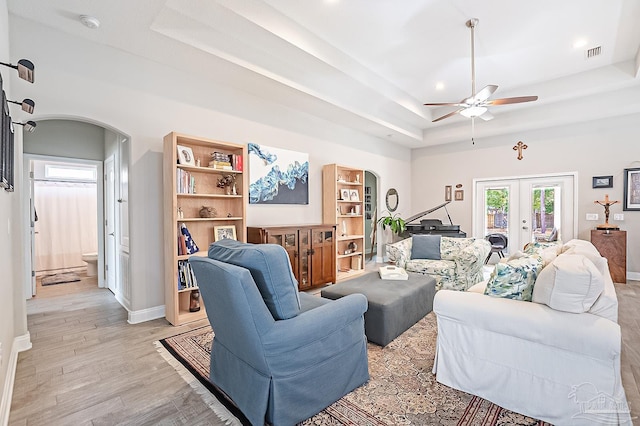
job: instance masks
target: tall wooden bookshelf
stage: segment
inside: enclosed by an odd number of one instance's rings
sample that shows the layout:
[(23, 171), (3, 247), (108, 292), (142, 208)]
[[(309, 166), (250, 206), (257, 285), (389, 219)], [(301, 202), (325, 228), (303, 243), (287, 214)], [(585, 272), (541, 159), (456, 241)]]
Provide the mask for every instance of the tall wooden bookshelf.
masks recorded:
[(336, 237), (336, 282), (364, 273), (364, 249), (365, 245), (364, 234), (365, 225), (364, 214), (364, 170), (333, 164), (323, 165), (323, 222), (327, 224), (337, 224)]
[[(184, 264), (191, 255), (206, 256), (209, 246), (215, 239), (215, 228), (221, 226), (235, 226), (236, 237), (240, 241), (246, 241), (246, 209), (248, 194), (247, 164), (243, 164), (244, 173), (237, 164), (233, 170), (219, 169), (208, 166), (214, 152), (218, 153), (218, 158), (227, 155), (235, 161), (239, 156), (244, 163), (248, 160), (246, 146), (238, 144), (206, 139), (172, 132), (164, 137), (163, 183), (164, 195), (165, 304), (166, 318), (173, 325), (179, 325), (207, 317), (204, 306), (200, 299), (200, 310), (196, 312), (189, 312), (190, 301), (193, 291), (198, 290), (197, 285), (189, 287), (181, 286), (179, 279), (179, 264)], [(192, 254), (179, 254), (181, 224), (185, 224), (199, 250)], [(236, 194), (228, 194), (226, 190), (217, 186), (219, 179), (224, 176), (236, 176)], [(190, 148), (194, 165), (179, 164), (178, 146)], [(205, 206), (216, 210), (216, 217), (201, 217), (200, 211)]]

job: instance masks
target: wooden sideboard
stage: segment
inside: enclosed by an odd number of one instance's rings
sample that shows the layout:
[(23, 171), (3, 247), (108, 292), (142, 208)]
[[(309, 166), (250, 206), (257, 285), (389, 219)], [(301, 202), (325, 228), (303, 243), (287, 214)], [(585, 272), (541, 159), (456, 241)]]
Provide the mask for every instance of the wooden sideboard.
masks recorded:
[(626, 231), (614, 230), (609, 231), (601, 230), (591, 230), (591, 242), (598, 250), (603, 257), (607, 258), (610, 272), (613, 282), (618, 283), (626, 283), (626, 262), (627, 240), (627, 235)]
[(268, 243), (281, 245), (288, 253), (294, 275), (298, 282), (298, 288), (302, 291), (329, 283), (335, 283), (336, 279), (336, 229), (335, 225), (321, 224), (317, 225), (291, 225), (252, 227), (247, 227), (247, 242), (263, 244)]

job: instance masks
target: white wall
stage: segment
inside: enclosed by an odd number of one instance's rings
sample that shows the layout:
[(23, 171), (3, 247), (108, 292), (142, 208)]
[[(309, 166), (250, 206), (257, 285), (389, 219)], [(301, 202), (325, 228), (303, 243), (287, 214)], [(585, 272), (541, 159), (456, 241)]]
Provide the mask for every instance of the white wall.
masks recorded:
[[(0, 343), (0, 425), (7, 420), (10, 406), (13, 380), (17, 359), (17, 352), (28, 348), (30, 344), (27, 333), (26, 318), (26, 306), (21, 287), (22, 277), (22, 251), (20, 209), (20, 190), (11, 193), (0, 189), (0, 270), (2, 274), (0, 281)], [(4, 62), (10, 62), (16, 58), (10, 55), (8, 38), (9, 33), (6, 0), (0, 0), (0, 60)], [(16, 126), (15, 151), (14, 165), (15, 173), (14, 185), (18, 188), (22, 169), (22, 145), (22, 126)], [(2, 66), (1, 71), (3, 78), (4, 89), (11, 100), (16, 92), (10, 89), (16, 84), (13, 70)], [(16, 108), (11, 108), (13, 118), (22, 118)]]
[(93, 124), (69, 120), (38, 120), (36, 130), (32, 133), (24, 133), (24, 153), (84, 159), (104, 161), (104, 146), (105, 132), (103, 128)]
[(28, 95), (37, 101), (36, 120), (55, 116), (78, 117), (110, 126), (131, 136), (130, 196), (131, 276), (132, 282), (131, 309), (135, 311), (163, 305), (162, 272), (162, 137), (172, 131), (239, 143), (251, 142), (310, 153), (310, 205), (300, 206), (249, 205), (246, 222), (250, 225), (321, 222), (321, 168), (323, 164), (334, 162), (375, 171), (380, 177), (380, 189), (384, 192), (390, 187), (396, 187), (401, 195), (399, 211), (408, 215), (412, 211), (409, 199), (410, 185), (408, 162), (411, 154), (408, 150), (281, 106), (213, 82), (198, 75), (187, 75), (181, 71), (138, 58), (118, 50), (78, 39), (19, 18), (11, 17), (11, 47), (17, 51), (26, 52), (37, 68), (36, 83)]
[[(504, 177), (563, 172), (578, 172), (578, 238), (590, 241), (590, 230), (604, 221), (604, 210), (600, 205), (594, 204), (594, 200), (602, 200), (607, 193), (611, 200), (623, 200), (623, 168), (640, 167), (640, 145), (637, 141), (640, 119), (640, 113), (624, 116), (579, 124), (525, 132), (494, 138), (476, 140), (475, 147), (470, 141), (424, 149), (415, 150), (412, 157), (413, 205), (417, 211), (426, 209), (434, 204), (433, 200), (444, 201), (444, 186), (462, 183), (465, 191), (464, 201), (454, 201), (447, 206), (454, 222), (459, 223), (468, 234), (472, 234), (472, 178)], [(623, 211), (622, 203), (611, 207), (610, 223), (616, 223), (627, 232), (627, 271), (640, 273), (640, 248), (635, 242), (640, 236), (640, 211)], [(613, 175), (613, 188), (592, 189), (592, 176)], [(519, 141), (523, 141), (528, 147), (523, 153), (524, 159), (517, 160), (517, 152), (511, 148)], [(585, 213), (599, 213), (599, 222), (586, 221)], [(613, 213), (624, 213), (625, 222), (613, 222)], [(444, 210), (434, 216), (445, 220)], [(499, 115), (492, 123), (499, 126)]]

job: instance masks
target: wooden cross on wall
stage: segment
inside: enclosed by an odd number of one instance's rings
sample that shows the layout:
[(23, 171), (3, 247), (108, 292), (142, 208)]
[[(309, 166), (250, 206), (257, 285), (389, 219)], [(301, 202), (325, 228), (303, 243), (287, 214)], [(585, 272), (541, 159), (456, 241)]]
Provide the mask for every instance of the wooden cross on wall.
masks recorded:
[(522, 152), (523, 150), (528, 148), (528, 146), (521, 141), (519, 141), (514, 147), (513, 145), (513, 150), (517, 150), (518, 152), (517, 160), (522, 160), (523, 158)]

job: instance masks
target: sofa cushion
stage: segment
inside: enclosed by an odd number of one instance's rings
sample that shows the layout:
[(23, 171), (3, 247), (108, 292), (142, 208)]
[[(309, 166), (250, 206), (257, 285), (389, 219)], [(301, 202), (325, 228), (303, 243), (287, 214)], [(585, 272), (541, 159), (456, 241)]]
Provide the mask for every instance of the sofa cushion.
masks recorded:
[(526, 301), (531, 301), (532, 291), (539, 272), (543, 268), (542, 259), (538, 256), (532, 255), (514, 259), (506, 263), (497, 263), (488, 281), (484, 293), (490, 296)]
[(567, 312), (580, 313), (588, 311), (602, 292), (604, 287), (604, 278), (593, 263), (586, 257), (582, 255), (564, 254), (558, 257), (540, 272), (533, 291), (532, 302), (545, 304), (553, 309)]
[(243, 267), (249, 270), (266, 304), (274, 319), (279, 320), (289, 319), (298, 315), (301, 310), (297, 287), (298, 283), (293, 275), (288, 255), (283, 247), (275, 244), (249, 244), (229, 239), (224, 239), (210, 245), (208, 253), (209, 258)]
[(413, 237), (411, 252), (411, 259), (423, 259), (440, 260), (441, 258), (440, 250), (441, 236), (439, 235), (414, 235)]

